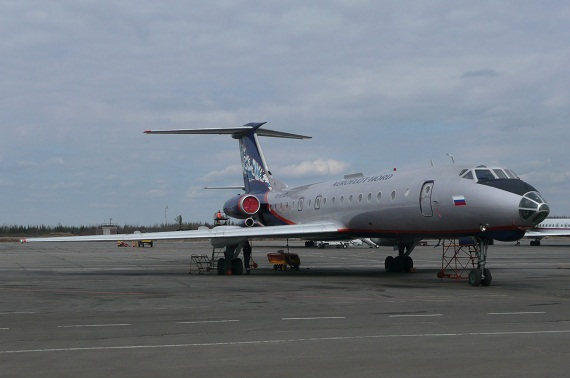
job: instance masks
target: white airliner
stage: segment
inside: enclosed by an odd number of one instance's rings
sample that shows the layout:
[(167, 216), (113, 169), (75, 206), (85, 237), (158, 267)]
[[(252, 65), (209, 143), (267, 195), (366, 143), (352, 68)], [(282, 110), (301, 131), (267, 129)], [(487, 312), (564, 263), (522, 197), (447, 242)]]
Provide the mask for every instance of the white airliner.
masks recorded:
[(538, 224), (549, 215), (549, 207), (536, 189), (518, 178), (511, 170), (499, 168), (453, 166), (409, 171), (390, 171), (341, 179), (291, 188), (276, 180), (269, 169), (258, 140), (258, 136), (304, 139), (310, 137), (260, 128), (266, 123), (250, 123), (240, 127), (155, 131), (144, 131), (148, 134), (227, 134), (238, 140), (243, 168), (244, 193), (234, 196), (225, 202), (223, 209), (228, 216), (243, 220), (243, 226), (223, 226), (199, 230), (117, 235), (41, 238), (27, 239), (22, 242), (57, 241), (75, 241), (192, 239), (209, 238), (214, 246), (225, 247), (225, 257), (218, 260), (218, 272), (222, 274), (230, 270), (239, 275), (243, 269), (242, 261), (238, 257), (242, 247), (248, 240), (258, 238), (302, 238), (312, 240), (343, 240), (359, 238), (375, 238), (392, 241), (398, 248), (398, 256), (385, 258), (386, 271), (409, 271), (413, 264), (410, 254), (418, 240), (473, 236), (481, 247), (478, 253), (478, 268), (469, 272), (470, 285), (490, 285), (491, 273), (486, 267), (487, 248), (490, 240), (513, 241), (520, 239), (527, 230)]
[(526, 233), (525, 236), (527, 238), (534, 239), (530, 241), (530, 246), (540, 246), (540, 242), (542, 238), (549, 237), (570, 237), (570, 217), (550, 217), (552, 218), (547, 218)]

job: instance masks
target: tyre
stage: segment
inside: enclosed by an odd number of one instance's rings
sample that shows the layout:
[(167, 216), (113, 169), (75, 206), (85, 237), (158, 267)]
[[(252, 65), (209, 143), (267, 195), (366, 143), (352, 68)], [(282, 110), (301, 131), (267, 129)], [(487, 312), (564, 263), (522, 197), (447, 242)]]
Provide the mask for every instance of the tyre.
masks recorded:
[(219, 258), (217, 264), (217, 271), (218, 275), (223, 275), (226, 273), (225, 258)]
[(481, 283), (481, 273), (479, 269), (474, 269), (470, 271), (469, 276), (469, 284), (472, 286), (479, 286)]
[(396, 256), (393, 261), (391, 268), (391, 271), (394, 272), (403, 272), (404, 270), (404, 257), (402, 256)]
[(481, 285), (484, 286), (488, 286), (490, 285), (492, 280), (492, 276), (490, 270), (488, 269), (484, 269), (484, 276), (485, 276), (481, 281)]
[(242, 275), (243, 273), (244, 268), (242, 260), (238, 258), (231, 260), (231, 266), (232, 274), (235, 275)]
[(413, 259), (409, 256), (405, 256), (404, 258), (403, 256), (404, 267), (404, 271), (407, 272), (411, 272), (411, 271), (413, 268)]
[(385, 271), (387, 272), (391, 272), (391, 269), (394, 259), (392, 256), (387, 256), (385, 260)]

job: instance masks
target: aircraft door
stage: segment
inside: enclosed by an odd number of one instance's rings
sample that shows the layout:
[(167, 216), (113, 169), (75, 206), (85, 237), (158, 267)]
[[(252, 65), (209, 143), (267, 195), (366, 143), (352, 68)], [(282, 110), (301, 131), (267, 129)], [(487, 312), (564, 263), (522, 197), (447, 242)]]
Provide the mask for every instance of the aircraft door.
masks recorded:
[(431, 199), (434, 182), (432, 181), (428, 181), (423, 184), (420, 197), (420, 208), (421, 212), (424, 217), (429, 217), (433, 216), (432, 203)]

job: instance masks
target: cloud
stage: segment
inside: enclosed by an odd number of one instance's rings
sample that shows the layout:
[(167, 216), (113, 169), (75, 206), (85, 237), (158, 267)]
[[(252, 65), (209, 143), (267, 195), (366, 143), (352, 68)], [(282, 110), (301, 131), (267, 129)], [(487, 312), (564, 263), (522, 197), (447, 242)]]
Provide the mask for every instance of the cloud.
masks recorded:
[(279, 176), (295, 178), (297, 177), (318, 176), (328, 176), (337, 175), (345, 171), (350, 167), (348, 163), (332, 159), (323, 160), (321, 159), (310, 161), (304, 161), (297, 164), (289, 165), (275, 169), (275, 174)]
[(226, 181), (237, 180), (241, 180), (242, 174), (242, 168), (240, 164), (232, 164), (223, 169), (219, 170), (213, 170), (209, 172), (204, 176), (203, 175), (203, 180), (207, 182), (216, 181), (222, 179)]
[(495, 70), (489, 69), (482, 69), (480, 70), (468, 71), (462, 74), (461, 77), (462, 79), (466, 78), (485, 77), (493, 77), (498, 75), (498, 74)]
[[(284, 2), (169, 2), (142, 0), (79, 2), (74, 0), (34, 1), (4, 3), (0, 12), (2, 95), (0, 142), (3, 197), (12, 199), (3, 207), (0, 223), (28, 223), (30, 214), (48, 224), (65, 220), (83, 222), (80, 214), (95, 219), (124, 216), (126, 222), (142, 224), (159, 221), (167, 199), (169, 207), (192, 214), (184, 219), (210, 220), (212, 211), (227, 197), (218, 191), (203, 195), (200, 182), (224, 185), (241, 181), (237, 143), (226, 136), (143, 136), (144, 129), (161, 129), (238, 126), (251, 121), (269, 121), (268, 128), (314, 136), (303, 142), (262, 138), (265, 155), (276, 177), (285, 176), (292, 185), (341, 174), (349, 169), (370, 172), (411, 165), (427, 166), (430, 159), (448, 162), (444, 152), (453, 152), (456, 159), (505, 166), (514, 169), (548, 195), (555, 212), (570, 214), (570, 203), (559, 190), (567, 181), (570, 102), (567, 79), (570, 74), (567, 42), (570, 38), (570, 4), (560, 1), (541, 3), (513, 1), (460, 3), (448, 0), (426, 3), (354, 1), (313, 2), (295, 0)], [(81, 211), (91, 199), (112, 196), (117, 214), (102, 210)], [(555, 172), (553, 180), (542, 176), (529, 162), (550, 160), (553, 164), (542, 169)], [(81, 188), (57, 188), (57, 182), (81, 182)], [(50, 201), (25, 202), (48, 196)]]

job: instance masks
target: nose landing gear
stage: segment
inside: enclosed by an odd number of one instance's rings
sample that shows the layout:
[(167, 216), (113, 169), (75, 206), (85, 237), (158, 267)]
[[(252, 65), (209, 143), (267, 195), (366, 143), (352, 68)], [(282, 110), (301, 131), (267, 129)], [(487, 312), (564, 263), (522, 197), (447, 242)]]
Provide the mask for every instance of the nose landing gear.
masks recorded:
[(469, 284), (472, 286), (489, 286), (492, 280), (492, 276), (489, 269), (485, 268), (487, 256), (487, 252), (489, 243), (489, 239), (483, 238), (477, 239), (478, 247), (476, 251), (477, 259), (477, 268), (470, 271), (468, 276), (469, 280)]

